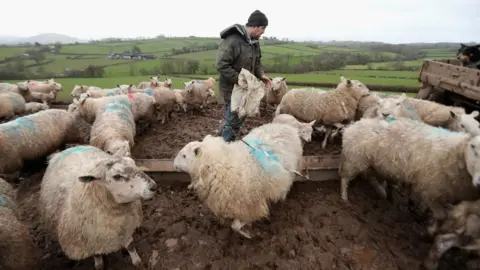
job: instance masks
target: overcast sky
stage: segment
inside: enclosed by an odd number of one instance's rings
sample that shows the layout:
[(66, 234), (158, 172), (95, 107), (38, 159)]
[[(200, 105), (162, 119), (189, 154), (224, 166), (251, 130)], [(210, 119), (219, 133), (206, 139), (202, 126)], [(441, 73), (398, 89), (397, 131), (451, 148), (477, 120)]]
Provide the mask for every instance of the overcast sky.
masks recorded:
[(269, 26), (265, 32), (267, 36), (287, 37), (291, 39), (380, 41), (393, 43), (412, 42), (460, 42), (479, 41), (480, 16), (476, 12), (480, 11), (480, 0), (339, 0), (329, 1), (299, 0), (282, 2), (270, 0), (247, 0), (225, 1), (214, 0), (190, 1), (171, 1), (137, 0), (133, 1), (91, 0), (37, 0), (5, 0), (1, 8), (10, 12), (2, 12), (2, 22), (11, 22), (0, 27), (0, 36), (30, 36), (42, 33), (59, 33), (83, 39), (114, 37), (123, 37), (154, 36), (161, 34), (176, 36), (213, 36), (218, 37), (221, 30), (234, 23), (246, 23), (248, 17), (256, 8), (265, 13), (269, 20)]

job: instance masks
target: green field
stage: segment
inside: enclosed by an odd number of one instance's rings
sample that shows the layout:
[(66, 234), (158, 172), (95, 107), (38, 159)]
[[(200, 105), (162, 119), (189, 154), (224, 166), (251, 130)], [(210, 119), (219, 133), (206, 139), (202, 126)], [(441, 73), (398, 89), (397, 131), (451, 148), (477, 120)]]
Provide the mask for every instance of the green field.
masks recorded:
[[(160, 38), (145, 40), (109, 41), (100, 41), (89, 43), (64, 45), (54, 50), (47, 46), (0, 47), (0, 70), (14, 70), (39, 77), (57, 77), (70, 70), (82, 70), (92, 65), (104, 68), (103, 78), (93, 79), (57, 79), (61, 82), (65, 82), (66, 89), (71, 89), (73, 82), (90, 84), (105, 87), (112, 87), (117, 83), (131, 82), (137, 84), (150, 76), (162, 74), (162, 79), (173, 76), (179, 78), (218, 76), (215, 69), (216, 47), (222, 41), (216, 38), (177, 37), (179, 38)], [(418, 87), (418, 70), (425, 59), (446, 58), (456, 58), (456, 44), (443, 45), (433, 44), (407, 46), (408, 53), (422, 52), (423, 55), (407, 61), (405, 48), (393, 51), (388, 44), (380, 48), (375, 44), (349, 42), (315, 43), (287, 42), (269, 39), (261, 39), (262, 62), (266, 67), (278, 72), (270, 71), (266, 73), (271, 77), (284, 76), (291, 82), (318, 83), (337, 83), (340, 75), (359, 80), (369, 85), (404, 86)], [(341, 66), (325, 71), (313, 67), (313, 58), (336, 54), (347, 54), (354, 58), (365, 57), (372, 59), (390, 59), (389, 61), (377, 62), (360, 61), (350, 59)], [(109, 54), (132, 50), (138, 48), (141, 52), (159, 57), (154, 60), (113, 59), (108, 59)], [(311, 62), (310, 70), (290, 73), (281, 72), (290, 69), (272, 69), (281, 65), (289, 67), (303, 65)], [(22, 61), (19, 57), (26, 52), (39, 50), (44, 47), (43, 59), (36, 61), (26, 56)], [(196, 72), (184, 76), (185, 67), (191, 61), (197, 61), (199, 66)], [(164, 66), (174, 63), (175, 72), (163, 72)], [(352, 60), (363, 64), (351, 64)], [(184, 88), (180, 82), (176, 87)], [(5, 79), (0, 76), (0, 81)], [(175, 79), (175, 83), (180, 81)]]

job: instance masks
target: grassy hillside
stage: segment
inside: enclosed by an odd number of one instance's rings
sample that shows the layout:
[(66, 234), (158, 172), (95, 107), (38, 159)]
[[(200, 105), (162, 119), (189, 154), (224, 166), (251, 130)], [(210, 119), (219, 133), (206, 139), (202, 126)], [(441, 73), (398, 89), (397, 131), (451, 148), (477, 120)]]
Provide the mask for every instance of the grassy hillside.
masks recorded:
[[(216, 76), (215, 61), (218, 46), (222, 40), (215, 38), (185, 38), (161, 38), (145, 40), (101, 41), (63, 45), (56, 47), (41, 45), (34, 46), (0, 47), (0, 70), (20, 72), (25, 75), (21, 78), (48, 77), (58, 77), (73, 70), (81, 71), (90, 66), (103, 67), (102, 82), (115, 81), (131, 81), (130, 77), (147, 78), (151, 75), (166, 74), (173, 76)], [(311, 43), (287, 42), (269, 39), (261, 39), (262, 61), (268, 74), (272, 76), (281, 75), (287, 77), (289, 81), (334, 83), (342, 75), (361, 80), (368, 84), (383, 85), (418, 86), (418, 70), (425, 59), (444, 58), (455, 58), (457, 49), (455, 44), (429, 44), (397, 45), (378, 43), (343, 42)], [(109, 54), (137, 50), (144, 54), (150, 54), (156, 56), (155, 60), (119, 59), (108, 59)], [(195, 66), (194, 71), (190, 71), (190, 66)], [(23, 56), (27, 52), (31, 56)], [(90, 81), (95, 79), (84, 79)]]

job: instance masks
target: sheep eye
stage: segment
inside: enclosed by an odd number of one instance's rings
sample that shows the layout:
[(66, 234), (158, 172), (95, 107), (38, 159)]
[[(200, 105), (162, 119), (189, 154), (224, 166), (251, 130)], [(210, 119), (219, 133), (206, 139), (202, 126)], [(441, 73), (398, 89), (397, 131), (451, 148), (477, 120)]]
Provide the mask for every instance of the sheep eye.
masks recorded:
[(187, 155), (183, 154), (183, 158), (186, 158), (186, 156)]
[(115, 175), (113, 177), (115, 180), (119, 180), (123, 177), (120, 175)]
[[(464, 128), (464, 125), (462, 124), (459, 126), (462, 128)], [(473, 145), (472, 144), (472, 146), (473, 146)]]

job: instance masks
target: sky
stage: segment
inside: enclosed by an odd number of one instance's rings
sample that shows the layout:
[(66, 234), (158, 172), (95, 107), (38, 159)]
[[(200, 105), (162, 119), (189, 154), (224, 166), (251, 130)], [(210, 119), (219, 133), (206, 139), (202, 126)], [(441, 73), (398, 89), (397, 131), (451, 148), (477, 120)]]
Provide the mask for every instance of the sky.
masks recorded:
[(480, 17), (476, 13), (480, 8), (480, 0), (337, 0), (329, 1), (299, 0), (284, 2), (269, 0), (245, 0), (227, 1), (212, 0), (192, 1), (164, 1), (143, 0), (127, 1), (95, 0), (70, 1), (62, 0), (14, 0), (3, 3), (2, 8), (11, 12), (2, 12), (2, 22), (15, 22), (0, 27), (0, 36), (31, 36), (43, 33), (52, 33), (63, 34), (85, 40), (112, 37), (153, 37), (160, 34), (168, 36), (206, 36), (219, 37), (219, 33), (225, 28), (234, 23), (246, 23), (250, 13), (257, 9), (266, 14), (269, 24), (264, 35), (297, 40), (318, 40), (322, 41), (339, 40), (378, 41), (392, 43), (427, 42), (461, 42), (480, 41), (476, 27), (480, 26)]

